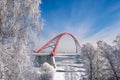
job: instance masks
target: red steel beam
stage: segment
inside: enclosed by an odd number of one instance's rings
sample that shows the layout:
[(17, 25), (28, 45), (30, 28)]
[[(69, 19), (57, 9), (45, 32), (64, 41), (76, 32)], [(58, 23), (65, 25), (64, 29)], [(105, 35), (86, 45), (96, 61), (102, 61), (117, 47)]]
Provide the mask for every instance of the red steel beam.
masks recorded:
[[(44, 45), (43, 45), (43, 47), (40, 48), (38, 51), (34, 51), (34, 53), (42, 53), (43, 51), (53, 41), (58, 38), (58, 40), (56, 41), (55, 46), (52, 52), (52, 54), (53, 56), (56, 56), (56, 53), (58, 46), (59, 45), (60, 41), (62, 39), (63, 36), (68, 35), (71, 36), (74, 40), (75, 41), (75, 45), (76, 45), (76, 52), (77, 52), (77, 45), (78, 45), (78, 47), (80, 47), (81, 48), (80, 44), (79, 44), (78, 40), (73, 35), (67, 32), (58, 35), (53, 38)], [(76, 45), (76, 44), (78, 44)]]

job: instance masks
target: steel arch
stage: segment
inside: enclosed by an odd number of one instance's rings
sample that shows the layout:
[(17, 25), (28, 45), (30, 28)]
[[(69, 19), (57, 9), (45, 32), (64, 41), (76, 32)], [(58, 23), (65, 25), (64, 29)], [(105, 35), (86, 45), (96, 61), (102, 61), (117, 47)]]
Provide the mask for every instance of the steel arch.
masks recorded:
[[(78, 53), (79, 52), (81, 47), (78, 41), (71, 33), (66, 32), (61, 34), (60, 34), (56, 36), (49, 41), (38, 50), (39, 51), (34, 51), (34, 53), (42, 53), (45, 48), (52, 47), (53, 50), (51, 52), (53, 56), (56, 56), (56, 52), (61, 39), (64, 37), (62, 36), (68, 35), (72, 37), (75, 43), (76, 49), (76, 53)], [(53, 45), (50, 45), (51, 44)]]

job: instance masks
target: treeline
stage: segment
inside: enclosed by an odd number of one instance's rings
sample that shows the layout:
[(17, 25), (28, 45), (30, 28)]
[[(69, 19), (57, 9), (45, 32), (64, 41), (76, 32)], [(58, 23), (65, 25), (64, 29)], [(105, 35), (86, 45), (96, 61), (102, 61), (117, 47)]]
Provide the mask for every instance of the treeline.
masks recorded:
[(80, 58), (83, 58), (83, 62), (85, 70), (85, 74), (83, 78), (83, 80), (120, 80), (120, 35), (116, 36), (116, 39), (113, 41), (114, 45), (107, 44), (107, 42), (101, 41), (101, 40), (97, 42), (97, 47), (94, 47), (91, 43), (87, 43), (83, 45), (81, 49), (81, 53), (80, 53), (82, 57)]

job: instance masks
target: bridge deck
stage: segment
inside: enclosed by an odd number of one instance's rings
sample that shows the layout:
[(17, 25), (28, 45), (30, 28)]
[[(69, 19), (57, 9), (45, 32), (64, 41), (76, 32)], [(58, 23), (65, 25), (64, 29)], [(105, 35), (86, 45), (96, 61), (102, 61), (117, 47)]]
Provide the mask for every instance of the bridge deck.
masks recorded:
[[(71, 52), (69, 53), (64, 53), (60, 52), (62, 53), (57, 53), (56, 57), (57, 56), (72, 56), (77, 55), (75, 56), (80, 56), (80, 54), (72, 52), (74, 53)], [(45, 53), (33, 53), (33, 55), (39, 55), (37, 56), (41, 55), (40, 56), (44, 55), (48, 55), (52, 54), (47, 52)]]

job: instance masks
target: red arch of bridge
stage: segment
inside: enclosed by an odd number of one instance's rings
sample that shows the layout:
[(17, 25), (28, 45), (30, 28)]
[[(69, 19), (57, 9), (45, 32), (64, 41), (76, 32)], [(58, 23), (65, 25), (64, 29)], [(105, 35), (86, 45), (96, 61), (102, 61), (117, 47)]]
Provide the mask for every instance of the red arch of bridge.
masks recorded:
[(79, 50), (80, 47), (81, 49), (81, 47), (78, 41), (71, 33), (66, 32), (61, 34), (60, 34), (56, 36), (44, 45), (37, 51), (34, 51), (34, 53), (42, 53), (45, 48), (51, 43), (55, 40), (57, 39), (57, 40), (54, 46), (52, 53), (53, 56), (56, 56), (56, 52), (61, 39), (64, 37), (62, 36), (68, 35), (72, 37), (75, 43), (76, 48), (76, 52), (80, 51)]

